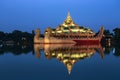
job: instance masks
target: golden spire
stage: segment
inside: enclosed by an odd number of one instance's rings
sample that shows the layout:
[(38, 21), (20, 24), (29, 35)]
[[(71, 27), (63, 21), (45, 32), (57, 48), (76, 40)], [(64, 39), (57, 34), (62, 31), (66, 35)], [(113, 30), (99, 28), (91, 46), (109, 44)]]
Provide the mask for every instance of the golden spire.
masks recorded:
[(65, 27), (69, 26), (74, 25), (74, 21), (72, 19), (70, 15), (70, 12), (68, 10), (68, 14), (66, 19), (63, 24)]
[(66, 20), (72, 20), (71, 15), (70, 17), (70, 12), (68, 10), (68, 14)]

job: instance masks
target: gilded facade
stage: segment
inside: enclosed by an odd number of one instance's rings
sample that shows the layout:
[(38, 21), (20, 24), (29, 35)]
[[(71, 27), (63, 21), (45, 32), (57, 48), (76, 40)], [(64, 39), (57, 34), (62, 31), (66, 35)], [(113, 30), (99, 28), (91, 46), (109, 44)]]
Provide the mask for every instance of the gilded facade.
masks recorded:
[(50, 27), (47, 28), (44, 33), (44, 37), (42, 40), (40, 37), (38, 38), (36, 38), (38, 34), (39, 36), (39, 30), (35, 31), (37, 32), (34, 38), (34, 43), (77, 43), (81, 41), (90, 41), (94, 43), (95, 40), (96, 44), (98, 41), (98, 44), (101, 40), (103, 33), (104, 29), (105, 28), (101, 27), (100, 31), (96, 37), (95, 31), (94, 33), (93, 30), (89, 29), (90, 28), (85, 28), (74, 23), (74, 22), (71, 16), (70, 17), (70, 12), (68, 12), (68, 14), (66, 18), (62, 24), (58, 26), (56, 26), (58, 27), (54, 29)]

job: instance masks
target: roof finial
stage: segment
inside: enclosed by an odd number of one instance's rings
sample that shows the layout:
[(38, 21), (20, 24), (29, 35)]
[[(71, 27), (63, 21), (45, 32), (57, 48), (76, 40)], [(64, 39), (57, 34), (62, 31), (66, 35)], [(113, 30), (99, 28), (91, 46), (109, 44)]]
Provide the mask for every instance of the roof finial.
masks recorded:
[(68, 11), (68, 16), (70, 16), (70, 11)]
[(67, 19), (72, 19), (70, 15), (70, 11), (68, 11)]
[(75, 25), (73, 20), (72, 19), (70, 15), (70, 11), (68, 11), (68, 14), (65, 20), (62, 25), (64, 25), (66, 27), (70, 26)]

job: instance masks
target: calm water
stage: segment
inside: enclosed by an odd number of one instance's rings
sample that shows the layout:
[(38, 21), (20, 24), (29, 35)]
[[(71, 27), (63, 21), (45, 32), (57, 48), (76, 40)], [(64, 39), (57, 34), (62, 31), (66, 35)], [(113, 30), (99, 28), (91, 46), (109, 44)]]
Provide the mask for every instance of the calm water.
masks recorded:
[(64, 44), (65, 45), (59, 44), (60, 45), (55, 44), (57, 45), (44, 45), (24, 46), (0, 46), (0, 80), (89, 80), (120, 80), (120, 52), (119, 47), (115, 47), (115, 48), (110, 46), (102, 47), (99, 45), (76, 45), (76, 46)]

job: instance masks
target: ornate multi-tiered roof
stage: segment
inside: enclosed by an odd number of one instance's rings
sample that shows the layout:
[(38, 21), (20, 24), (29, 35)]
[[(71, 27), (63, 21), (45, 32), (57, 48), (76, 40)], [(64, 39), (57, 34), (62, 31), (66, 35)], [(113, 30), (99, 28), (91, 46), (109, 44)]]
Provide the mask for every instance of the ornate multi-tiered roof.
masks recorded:
[(82, 27), (83, 26), (80, 27), (79, 25), (75, 24), (71, 16), (70, 17), (70, 13), (69, 11), (67, 17), (64, 21), (63, 24), (59, 25), (56, 29), (54, 29), (50, 28), (50, 27), (46, 29), (46, 32), (50, 31), (50, 29), (51, 29), (51, 33), (55, 34), (53, 33), (60, 33), (58, 34), (63, 33), (67, 34), (70, 33), (82, 33), (82, 34), (86, 33), (91, 34), (95, 34), (91, 29)]

